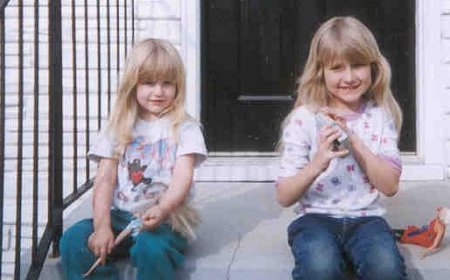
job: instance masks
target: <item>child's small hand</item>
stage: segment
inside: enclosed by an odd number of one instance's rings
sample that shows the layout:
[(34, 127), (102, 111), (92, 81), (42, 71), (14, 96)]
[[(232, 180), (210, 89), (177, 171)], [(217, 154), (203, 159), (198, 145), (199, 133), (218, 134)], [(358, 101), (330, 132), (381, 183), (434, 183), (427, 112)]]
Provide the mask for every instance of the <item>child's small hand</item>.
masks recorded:
[(347, 125), (346, 119), (339, 115), (340, 114), (335, 113), (333, 109), (328, 107), (324, 107), (319, 110), (319, 111), (325, 114), (335, 121), (335, 122), (346, 134), (350, 135), (351, 133), (351, 132)]
[(166, 218), (168, 215), (167, 211), (163, 210), (163, 209), (160, 205), (157, 205), (153, 206), (144, 213), (141, 217), (143, 224), (143, 228), (146, 230), (150, 230), (154, 229), (160, 225)]
[(427, 249), (422, 253), (420, 258), (423, 259), (426, 257), (431, 255), (439, 251), (440, 249), (441, 248), (436, 248), (432, 247), (434, 248), (429, 248)]
[(110, 227), (104, 227), (94, 231), (90, 236), (88, 240), (88, 246), (90, 250), (94, 253), (94, 255), (101, 259), (101, 263), (105, 265), (107, 255), (110, 254), (114, 246), (114, 235)]
[(319, 132), (318, 137), (318, 143), (319, 143), (318, 147), (317, 152), (311, 163), (316, 165), (323, 172), (328, 166), (331, 160), (335, 158), (345, 156), (350, 152), (346, 149), (336, 150), (333, 149), (333, 142), (340, 137), (340, 132), (338, 128), (329, 125), (325, 125)]

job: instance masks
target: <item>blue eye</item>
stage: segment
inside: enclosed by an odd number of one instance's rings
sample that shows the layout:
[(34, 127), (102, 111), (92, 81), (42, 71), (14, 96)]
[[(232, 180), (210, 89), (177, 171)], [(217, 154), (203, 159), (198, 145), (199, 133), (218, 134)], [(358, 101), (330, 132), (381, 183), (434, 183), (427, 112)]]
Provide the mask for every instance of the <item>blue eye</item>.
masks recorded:
[(334, 71), (338, 71), (342, 69), (343, 69), (343, 65), (339, 64), (334, 64), (336, 65), (332, 65), (330, 68), (330, 70)]

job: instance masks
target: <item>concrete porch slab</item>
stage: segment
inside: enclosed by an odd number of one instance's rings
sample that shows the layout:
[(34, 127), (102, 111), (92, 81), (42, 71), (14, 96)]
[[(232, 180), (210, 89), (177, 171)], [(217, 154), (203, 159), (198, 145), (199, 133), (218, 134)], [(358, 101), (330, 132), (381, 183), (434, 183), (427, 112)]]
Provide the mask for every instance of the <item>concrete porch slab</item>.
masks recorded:
[[(203, 222), (197, 231), (199, 236), (193, 243), (188, 253), (185, 265), (179, 272), (179, 279), (201, 280), (222, 279), (240, 280), (257, 279), (289, 279), (294, 262), (287, 244), (286, 227), (295, 216), (290, 209), (284, 209), (276, 203), (273, 183), (242, 183), (238, 182), (210, 183), (197, 183), (195, 202), (201, 213)], [(441, 205), (450, 206), (450, 183), (441, 181), (437, 182), (425, 181), (427, 182), (402, 182), (400, 192), (393, 198), (383, 198), (382, 203), (389, 209), (386, 217), (392, 226), (398, 228), (413, 224), (422, 225), (432, 218), (436, 207)], [(450, 238), (447, 232), (441, 251), (425, 259), (420, 259), (421, 248), (409, 245), (399, 245), (408, 267), (409, 278), (415, 280), (422, 279), (445, 280), (450, 279)], [(90, 199), (86, 198), (65, 220), (67, 226), (80, 219), (90, 215)], [(50, 260), (44, 268), (41, 279), (62, 279), (58, 261)], [(121, 279), (133, 279), (134, 271), (127, 262), (120, 263), (122, 274)]]

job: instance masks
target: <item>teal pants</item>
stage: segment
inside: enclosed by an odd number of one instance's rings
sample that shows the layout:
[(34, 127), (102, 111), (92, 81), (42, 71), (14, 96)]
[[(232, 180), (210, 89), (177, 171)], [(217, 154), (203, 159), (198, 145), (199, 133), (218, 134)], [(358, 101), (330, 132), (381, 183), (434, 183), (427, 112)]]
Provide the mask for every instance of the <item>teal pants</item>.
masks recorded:
[[(172, 280), (176, 278), (175, 269), (181, 265), (184, 260), (183, 254), (187, 247), (187, 240), (174, 231), (172, 231), (168, 225), (163, 224), (153, 231), (142, 231), (135, 237), (129, 237), (113, 250), (112, 254), (109, 256), (106, 264), (98, 266), (91, 275), (86, 279), (118, 279), (118, 272), (113, 260), (124, 257), (129, 257), (133, 266), (137, 268), (137, 280)], [(82, 274), (86, 272), (95, 261), (96, 257), (88, 247), (88, 239), (93, 231), (93, 219), (85, 219), (75, 224), (65, 231), (60, 241), (60, 245), (61, 261), (65, 276), (67, 280), (74, 280), (83, 279)], [(130, 221), (133, 217), (130, 213), (118, 210), (111, 210), (111, 221), (114, 233), (116, 236)]]

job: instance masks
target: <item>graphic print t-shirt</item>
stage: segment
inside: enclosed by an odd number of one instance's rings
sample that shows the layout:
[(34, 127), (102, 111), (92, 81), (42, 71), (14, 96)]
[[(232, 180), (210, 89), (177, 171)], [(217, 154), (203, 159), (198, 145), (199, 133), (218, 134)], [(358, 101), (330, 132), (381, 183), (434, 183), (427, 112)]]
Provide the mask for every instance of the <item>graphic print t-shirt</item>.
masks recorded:
[[(171, 182), (176, 157), (188, 154), (196, 154), (196, 167), (205, 159), (207, 154), (204, 139), (198, 123), (192, 120), (186, 120), (179, 125), (179, 138), (177, 144), (171, 132), (171, 122), (167, 116), (153, 121), (138, 120), (133, 131), (133, 140), (127, 147), (123, 155), (119, 158), (117, 178), (117, 184), (114, 191), (112, 206), (132, 213), (147, 209), (158, 202), (161, 192), (165, 191)], [(102, 158), (114, 158), (114, 152), (116, 141), (112, 135), (107, 132), (102, 132), (97, 141), (92, 147), (88, 154), (89, 158), (96, 161)]]

